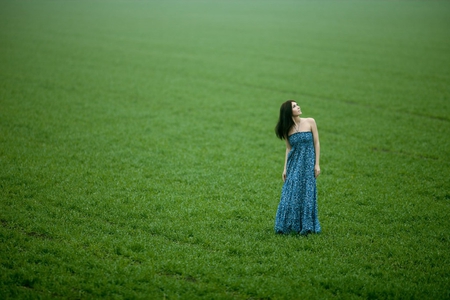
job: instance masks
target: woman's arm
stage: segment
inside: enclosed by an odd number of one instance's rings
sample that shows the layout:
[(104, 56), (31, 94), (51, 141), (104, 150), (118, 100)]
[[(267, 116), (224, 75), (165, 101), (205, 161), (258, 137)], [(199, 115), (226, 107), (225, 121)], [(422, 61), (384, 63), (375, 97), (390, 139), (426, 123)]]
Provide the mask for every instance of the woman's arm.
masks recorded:
[(286, 150), (285, 157), (284, 170), (282, 176), (283, 181), (287, 180), (286, 179), (286, 173), (287, 163), (288, 155), (291, 149), (291, 146), (287, 138), (286, 137), (285, 143), (286, 141)]
[(315, 152), (315, 162), (314, 171), (316, 179), (319, 176), (320, 172), (320, 147), (319, 136), (317, 126), (315, 120), (311, 118), (311, 130), (313, 135)]

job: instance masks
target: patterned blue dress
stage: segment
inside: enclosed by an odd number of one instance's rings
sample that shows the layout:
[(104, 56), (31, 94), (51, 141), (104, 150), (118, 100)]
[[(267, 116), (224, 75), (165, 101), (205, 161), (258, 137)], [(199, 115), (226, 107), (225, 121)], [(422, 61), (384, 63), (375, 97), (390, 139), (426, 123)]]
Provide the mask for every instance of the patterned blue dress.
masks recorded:
[(313, 140), (313, 134), (310, 132), (297, 132), (288, 137), (291, 149), (288, 154), (286, 170), (286, 179), (282, 188), (281, 199), (277, 210), (275, 224), (275, 232), (283, 234), (293, 232), (305, 235), (309, 233), (320, 233), (321, 229), (318, 217), (317, 199), (316, 180), (314, 175), (315, 155), (315, 150)]

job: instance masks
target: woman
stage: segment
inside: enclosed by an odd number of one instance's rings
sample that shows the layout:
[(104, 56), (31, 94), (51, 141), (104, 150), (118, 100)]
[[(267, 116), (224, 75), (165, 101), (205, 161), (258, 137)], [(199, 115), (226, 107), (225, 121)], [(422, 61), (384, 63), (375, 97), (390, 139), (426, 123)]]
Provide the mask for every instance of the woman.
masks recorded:
[(319, 135), (314, 118), (301, 118), (302, 113), (299, 105), (293, 100), (289, 100), (281, 105), (279, 119), (275, 129), (276, 135), (279, 139), (284, 139), (286, 143), (286, 151), (284, 169), (282, 176), (284, 183), (282, 188), (281, 199), (277, 211), (275, 223), (275, 232), (282, 234), (294, 232), (304, 235), (322, 232), (318, 218), (317, 202), (316, 179), (320, 173), (319, 161), (320, 153)]

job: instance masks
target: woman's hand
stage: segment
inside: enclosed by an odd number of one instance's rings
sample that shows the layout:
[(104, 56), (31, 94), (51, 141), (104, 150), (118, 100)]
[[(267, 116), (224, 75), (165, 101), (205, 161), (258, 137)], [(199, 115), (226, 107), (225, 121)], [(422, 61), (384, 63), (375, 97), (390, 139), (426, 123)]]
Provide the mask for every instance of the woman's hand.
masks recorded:
[(320, 174), (320, 169), (319, 165), (315, 165), (314, 170), (315, 178), (317, 178)]
[(284, 170), (282, 175), (283, 183), (286, 179), (286, 170)]

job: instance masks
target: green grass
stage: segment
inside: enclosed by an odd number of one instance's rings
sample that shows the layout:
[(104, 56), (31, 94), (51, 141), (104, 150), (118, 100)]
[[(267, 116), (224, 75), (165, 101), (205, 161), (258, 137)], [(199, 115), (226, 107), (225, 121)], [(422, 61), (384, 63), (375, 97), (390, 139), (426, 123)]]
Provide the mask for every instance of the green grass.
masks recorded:
[[(441, 1), (1, 1), (0, 12), (0, 298), (255, 299), (386, 299), (450, 299), (450, 280), (450, 3)], [(315, 117), (320, 132), (322, 173), (318, 181), (320, 219), (324, 233), (307, 237), (275, 235), (272, 228), (281, 190), (285, 144), (275, 138), (274, 129), (280, 104), (287, 99), (295, 99), (302, 107), (305, 117)]]

